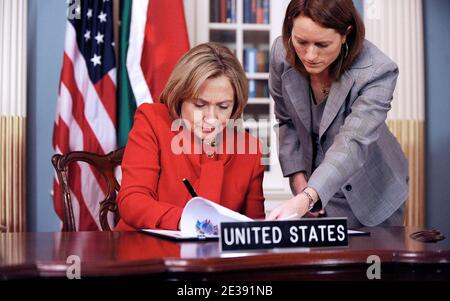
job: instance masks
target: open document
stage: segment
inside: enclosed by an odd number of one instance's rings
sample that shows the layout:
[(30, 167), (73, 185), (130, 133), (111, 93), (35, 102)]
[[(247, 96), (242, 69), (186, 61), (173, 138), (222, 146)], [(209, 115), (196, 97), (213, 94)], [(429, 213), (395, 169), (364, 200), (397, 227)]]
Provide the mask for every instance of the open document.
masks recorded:
[(201, 197), (194, 197), (188, 202), (183, 210), (180, 222), (180, 231), (166, 230), (145, 229), (139, 230), (145, 233), (172, 239), (179, 240), (217, 239), (219, 234), (219, 226), (221, 222), (244, 222), (253, 221), (253, 219), (222, 206), (218, 204)]
[[(194, 197), (188, 202), (183, 210), (180, 222), (180, 231), (169, 230), (147, 229), (138, 230), (143, 233), (174, 240), (209, 240), (218, 239), (219, 233), (219, 226), (221, 222), (249, 222), (254, 220), (246, 216), (229, 209), (218, 204), (201, 197)], [(370, 233), (366, 232), (353, 230), (348, 230), (348, 235), (367, 235)]]

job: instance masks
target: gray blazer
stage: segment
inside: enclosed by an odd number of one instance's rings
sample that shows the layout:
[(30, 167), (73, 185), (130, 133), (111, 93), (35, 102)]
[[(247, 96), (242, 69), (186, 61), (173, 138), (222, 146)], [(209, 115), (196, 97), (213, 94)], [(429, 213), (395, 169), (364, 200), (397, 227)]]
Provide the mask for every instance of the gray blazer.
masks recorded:
[(278, 121), (276, 128), (279, 144), (279, 158), (284, 177), (288, 177), (296, 172), (305, 171), (308, 181), (308, 185), (317, 191), (324, 208), (336, 192), (342, 191), (354, 214), (363, 225), (370, 226), (378, 225), (391, 216), (406, 201), (408, 194), (408, 164), (399, 144), (387, 127), (385, 122), (392, 100), (398, 74), (398, 66), (370, 42), (365, 41), (362, 52), (349, 70), (343, 73), (340, 79), (332, 84), (320, 125), (319, 137), (320, 145), (325, 155), (323, 162), (312, 172), (313, 148), (311, 134), (311, 114), (308, 78), (299, 73), (295, 68), (287, 63), (285, 59), (286, 53), (280, 36), (274, 43), (271, 53), (269, 86), (271, 95), (275, 102), (275, 114)]

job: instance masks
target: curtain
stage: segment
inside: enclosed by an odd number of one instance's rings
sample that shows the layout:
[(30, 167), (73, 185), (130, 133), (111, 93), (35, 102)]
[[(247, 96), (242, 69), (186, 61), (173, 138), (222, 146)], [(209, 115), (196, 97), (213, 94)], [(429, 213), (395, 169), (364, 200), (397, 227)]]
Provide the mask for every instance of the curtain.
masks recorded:
[(425, 150), (424, 146), (425, 142), (424, 130), (425, 118), (424, 104), (425, 100), (424, 49), (422, 5), (422, 0), (364, 0), (364, 19), (366, 27), (366, 38), (375, 44), (398, 64), (400, 72), (392, 104), (392, 109), (389, 113), (387, 123), (391, 131), (398, 139), (409, 162), (409, 198), (406, 204), (405, 221), (405, 226), (425, 226)]
[(0, 231), (13, 232), (26, 231), (25, 190), (25, 179), (26, 121), (26, 60), (27, 46), (26, 42), (27, 6), (27, 0), (0, 0)]

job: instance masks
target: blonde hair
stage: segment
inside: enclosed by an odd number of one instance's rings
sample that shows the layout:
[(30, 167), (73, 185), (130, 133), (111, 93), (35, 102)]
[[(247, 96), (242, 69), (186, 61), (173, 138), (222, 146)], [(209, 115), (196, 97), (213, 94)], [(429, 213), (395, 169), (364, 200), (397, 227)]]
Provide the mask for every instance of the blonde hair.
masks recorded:
[(247, 103), (248, 95), (248, 81), (240, 63), (232, 52), (226, 47), (218, 43), (213, 42), (209, 42), (195, 46), (189, 51), (178, 61), (165, 86), (160, 98), (160, 102), (166, 104), (173, 119), (179, 118), (181, 113), (181, 105), (184, 100), (197, 97), (200, 87), (206, 80), (222, 76), (226, 76), (229, 80), (234, 91), (234, 106), (232, 112), (231, 118), (235, 119), (240, 117)]

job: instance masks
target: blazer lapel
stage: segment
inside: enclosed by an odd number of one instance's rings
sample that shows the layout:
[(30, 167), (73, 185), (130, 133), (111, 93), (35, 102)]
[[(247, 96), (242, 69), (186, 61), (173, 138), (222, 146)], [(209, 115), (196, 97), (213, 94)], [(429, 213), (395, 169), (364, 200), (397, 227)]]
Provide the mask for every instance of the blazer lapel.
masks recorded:
[(290, 70), (282, 75), (282, 82), (285, 83), (285, 88), (289, 96), (288, 98), (292, 104), (301, 121), (308, 132), (310, 132), (311, 126), (311, 112), (310, 103), (309, 84), (307, 79), (293, 69)]
[(333, 83), (330, 92), (324, 111), (321, 121), (319, 131), (319, 140), (325, 132), (333, 121), (344, 102), (352, 86), (353, 86), (354, 80), (347, 72), (344, 72), (341, 77), (339, 81)]

